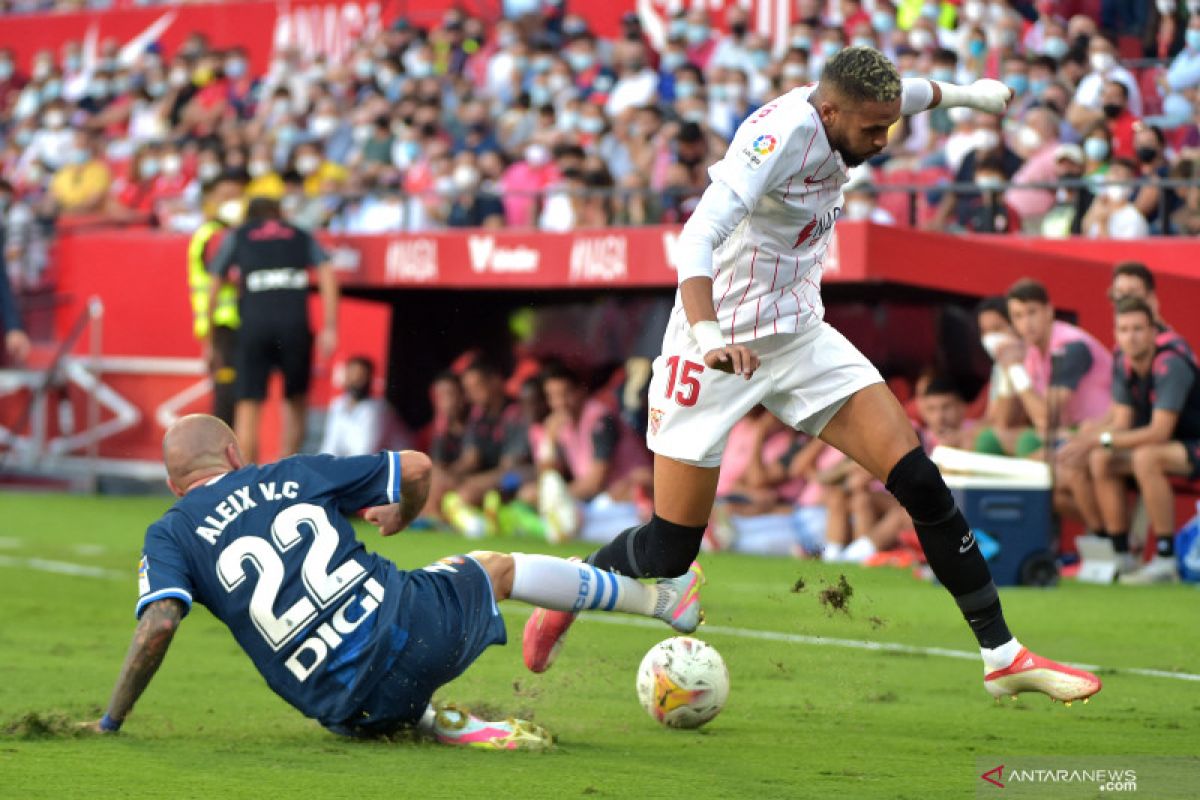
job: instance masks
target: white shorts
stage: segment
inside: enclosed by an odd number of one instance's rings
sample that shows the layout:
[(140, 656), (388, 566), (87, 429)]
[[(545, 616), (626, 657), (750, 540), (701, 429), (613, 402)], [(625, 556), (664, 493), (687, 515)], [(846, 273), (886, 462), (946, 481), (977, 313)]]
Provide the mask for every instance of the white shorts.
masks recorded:
[(666, 333), (662, 355), (655, 360), (649, 394), (648, 446), (653, 452), (681, 462), (704, 467), (719, 466), (730, 431), (748, 412), (761, 403), (786, 425), (816, 436), (853, 393), (884, 380), (876, 368), (840, 333), (825, 322), (801, 333), (771, 335), (748, 344), (760, 357), (760, 367), (750, 379), (707, 368), (687, 325), (673, 323)]

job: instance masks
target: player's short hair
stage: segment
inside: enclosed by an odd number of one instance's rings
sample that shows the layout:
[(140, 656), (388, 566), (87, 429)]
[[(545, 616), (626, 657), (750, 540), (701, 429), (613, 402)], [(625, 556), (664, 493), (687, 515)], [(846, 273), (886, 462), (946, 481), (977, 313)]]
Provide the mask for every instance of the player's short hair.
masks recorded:
[(1112, 274), (1113, 279), (1123, 276), (1129, 276), (1137, 278), (1141, 281), (1148, 292), (1153, 292), (1156, 285), (1154, 275), (1144, 263), (1133, 261), (1127, 261), (1118, 263), (1114, 266)]
[(1154, 313), (1150, 306), (1143, 298), (1129, 296), (1121, 298), (1116, 304), (1114, 313), (1118, 316), (1131, 313), (1141, 313), (1145, 315), (1149, 323), (1153, 326), (1154, 320)]
[(840, 50), (826, 62), (820, 78), (820, 84), (828, 86), (838, 93), (854, 101), (892, 102), (900, 98), (902, 89), (901, 77), (894, 64), (885, 56), (873, 48), (865, 46), (852, 46)]
[(1046, 287), (1041, 283), (1031, 278), (1023, 278), (1012, 285), (1006, 294), (1006, 300), (1010, 301), (1029, 302), (1039, 303), (1043, 305), (1050, 305), (1050, 299)]
[(977, 318), (986, 312), (994, 312), (1002, 316), (1005, 321), (1011, 324), (1011, 320), (1009, 316), (1006, 297), (997, 295), (984, 298), (977, 305), (975, 309), (975, 315)]

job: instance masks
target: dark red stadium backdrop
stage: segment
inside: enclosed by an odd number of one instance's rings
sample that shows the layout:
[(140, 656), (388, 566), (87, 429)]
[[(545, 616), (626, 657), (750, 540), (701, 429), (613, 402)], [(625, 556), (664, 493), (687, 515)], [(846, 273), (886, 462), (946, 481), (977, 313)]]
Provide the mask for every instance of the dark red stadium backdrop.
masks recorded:
[[(497, 0), (294, 0), (267, 3), (260, 0), (138, 7), (130, 0), (118, 0), (112, 10), (6, 16), (0, 28), (0, 48), (12, 48), (22, 69), (28, 69), (35, 53), (46, 48), (58, 53), (66, 41), (82, 41), (91, 34), (100, 42), (113, 37), (123, 46), (150, 31), (169, 54), (193, 31), (204, 32), (217, 49), (239, 44), (247, 49), (254, 72), (265, 73), (276, 45), (283, 44), (340, 58), (346, 54), (355, 41), (402, 16), (425, 27), (436, 25), (445, 11), (453, 7), (486, 19), (497, 15), (502, 4)], [(612, 0), (608, 2), (568, 2), (569, 11), (585, 16), (592, 30), (604, 38), (620, 35), (622, 15), (638, 10), (650, 41), (660, 42), (665, 32), (672, 0)], [(778, 46), (784, 43), (794, 6), (789, 0), (751, 0), (750, 11), (754, 29), (770, 35)], [(724, 10), (738, 0), (716, 0), (708, 3), (715, 24), (721, 26)]]

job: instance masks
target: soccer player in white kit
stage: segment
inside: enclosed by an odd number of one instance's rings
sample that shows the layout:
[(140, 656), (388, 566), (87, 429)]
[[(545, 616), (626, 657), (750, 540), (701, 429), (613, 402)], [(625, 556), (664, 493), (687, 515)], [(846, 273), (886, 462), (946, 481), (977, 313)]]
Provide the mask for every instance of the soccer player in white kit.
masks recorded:
[[(649, 523), (623, 532), (587, 559), (594, 566), (637, 577), (679, 576), (691, 570), (695, 587), (704, 579), (694, 561), (714, 503), (720, 461), (731, 427), (760, 402), (786, 424), (818, 437), (851, 457), (887, 486), (911, 516), (931, 569), (955, 599), (980, 644), (987, 690), (995, 697), (1036, 690), (1064, 702), (1091, 697), (1102, 685), (1094, 675), (1039, 657), (1023, 647), (1007, 629), (995, 585), (968, 526), (938, 470), (923, 451), (907, 416), (872, 364), (823, 318), (820, 281), (829, 242), (842, 207), (847, 171), (884, 150), (888, 131), (899, 118), (937, 107), (963, 106), (1002, 115), (1013, 92), (995, 80), (980, 80), (967, 87), (923, 79), (902, 79), (886, 57), (869, 47), (849, 47), (828, 60), (818, 85), (798, 88), (764, 105), (740, 126), (724, 158), (710, 169), (711, 183), (679, 238), (677, 253), (679, 291), (650, 387), (648, 443), (654, 454), (655, 513)], [(525, 628), (524, 654), (527, 666), (538, 673), (550, 666), (573, 615), (538, 609)]]

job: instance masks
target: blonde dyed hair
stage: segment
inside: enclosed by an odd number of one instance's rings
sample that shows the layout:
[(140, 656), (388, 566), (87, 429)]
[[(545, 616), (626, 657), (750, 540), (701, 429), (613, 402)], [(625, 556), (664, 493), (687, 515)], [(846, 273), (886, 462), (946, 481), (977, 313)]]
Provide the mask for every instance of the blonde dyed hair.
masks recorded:
[(900, 75), (894, 64), (885, 56), (874, 48), (862, 46), (853, 46), (842, 49), (826, 62), (819, 83), (850, 100), (859, 101), (893, 102), (901, 96), (902, 84)]

